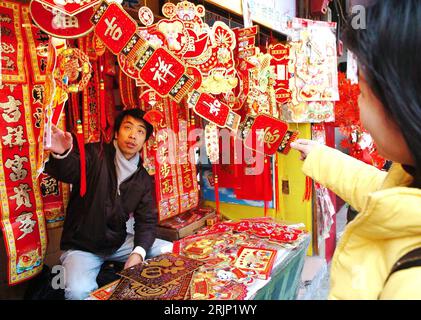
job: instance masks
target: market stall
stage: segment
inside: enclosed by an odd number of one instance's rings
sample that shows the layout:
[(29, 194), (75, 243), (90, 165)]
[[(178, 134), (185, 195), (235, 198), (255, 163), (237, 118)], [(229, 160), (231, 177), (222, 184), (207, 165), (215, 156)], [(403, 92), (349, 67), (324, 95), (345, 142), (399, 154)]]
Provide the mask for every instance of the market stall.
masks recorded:
[(303, 266), (305, 253), (310, 239), (307, 233), (292, 226), (287, 226), (266, 218), (256, 218), (254, 219), (244, 219), (237, 222), (223, 222), (202, 230), (198, 233), (174, 242), (172, 253), (167, 253), (146, 261), (144, 265), (134, 267), (119, 272), (122, 278), (93, 292), (90, 298), (92, 300), (204, 300), (246, 300), (255, 299), (292, 300), (296, 298), (300, 283), (300, 277)]
[[(52, 126), (57, 126), (75, 134), (80, 152), (80, 196), (86, 194), (85, 146), (92, 143), (112, 141), (115, 115), (121, 110), (138, 108), (146, 112), (145, 119), (154, 126), (154, 133), (142, 150), (143, 166), (153, 178), (159, 219), (158, 237), (174, 242), (173, 252), (154, 258), (143, 265), (120, 272), (123, 279), (94, 293), (92, 298), (132, 299), (292, 299), (296, 297), (305, 254), (313, 254), (330, 234), (335, 211), (328, 190), (316, 185), (301, 173), (296, 153), (290, 152), (290, 143), (299, 137), (328, 142), (326, 122), (334, 122), (334, 103), (339, 99), (335, 23), (296, 18), (295, 9), (276, 25), (254, 24), (249, 20), (242, 24), (208, 12), (206, 6), (187, 1), (145, 4), (141, 1), (72, 1), (36, 0), (19, 2), (2, 0), (0, 4), (1, 33), (0, 116), (0, 192), (1, 196), (0, 221), (7, 259), (3, 259), (8, 286), (24, 283), (41, 272), (44, 264), (56, 265), (60, 254), (58, 243), (71, 187), (42, 172), (50, 153), (44, 149), (51, 145)], [(164, 269), (166, 264), (183, 267), (167, 276), (138, 277), (150, 264)], [(251, 9), (260, 13), (257, 20), (272, 19), (257, 7)], [(247, 261), (260, 256), (262, 261)], [(263, 272), (256, 271), (263, 262)], [(158, 288), (166, 292), (157, 294)]]

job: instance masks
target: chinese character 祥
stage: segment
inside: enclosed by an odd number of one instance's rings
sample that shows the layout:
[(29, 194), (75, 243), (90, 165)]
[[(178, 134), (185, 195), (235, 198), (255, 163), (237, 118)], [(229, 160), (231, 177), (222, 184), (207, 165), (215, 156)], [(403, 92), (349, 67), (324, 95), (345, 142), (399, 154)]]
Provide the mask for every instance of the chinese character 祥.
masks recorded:
[(220, 101), (216, 100), (212, 103), (203, 102), (209, 108), (209, 112), (214, 115), (217, 116), (218, 116), (221, 106), (221, 105)]
[(13, 171), (10, 175), (10, 179), (13, 181), (22, 180), (27, 176), (27, 170), (23, 168), (24, 162), (28, 162), (28, 158), (26, 157), (21, 157), (17, 155), (14, 155), (14, 159), (8, 159), (5, 163), (5, 167), (10, 169)]
[(168, 155), (168, 148), (164, 147), (161, 147), (158, 152), (158, 156), (159, 156), (160, 163), (165, 163), (167, 159)]
[(171, 64), (167, 64), (160, 58), (162, 57), (158, 57), (158, 61), (153, 68), (149, 69), (153, 72), (155, 72), (153, 79), (158, 81), (158, 85), (160, 86), (162, 81), (166, 83), (168, 81), (164, 79), (169, 75), (174, 78), (176, 78), (174, 74), (170, 72), (170, 69), (174, 66)]
[[(9, 127), (6, 128), (8, 132), (8, 134), (2, 138), (4, 141), (4, 145), (8, 145), (10, 147), (15, 146), (13, 145), (21, 147), (27, 140), (23, 138), (23, 126), (20, 125), (15, 128)], [(13, 137), (15, 141), (13, 143)]]
[(32, 205), (30, 201), (30, 196), (29, 191), (31, 190), (28, 184), (21, 184), (17, 187), (14, 187), (13, 189), (15, 193), (16, 194), (8, 198), (14, 200), (15, 200), (17, 205), (17, 206), (16, 210), (20, 208), (23, 205), (28, 208), (33, 206)]
[(57, 180), (52, 177), (48, 176), (47, 176), (43, 178), (42, 179), (40, 185), (41, 193), (43, 197), (50, 195), (54, 195), (58, 196), (59, 194), (59, 186)]
[(8, 96), (8, 102), (6, 102), (0, 103), (0, 108), (4, 110), (2, 116), (5, 121), (9, 123), (13, 122), (17, 122), (20, 119), (21, 115), (19, 108), (22, 104), (22, 102), (18, 100), (17, 100), (12, 96)]
[(33, 232), (34, 226), (36, 225), (36, 221), (31, 219), (31, 218), (33, 215), (33, 213), (27, 212), (29, 213), (24, 213), (17, 217), (16, 222), (18, 222), (20, 223), (19, 230), (24, 233), (16, 240), (19, 240), (23, 238), (28, 234)]
[(105, 32), (104, 36), (111, 36), (112, 39), (116, 41), (118, 41), (121, 37), (123, 35), (122, 30), (116, 23), (114, 23), (116, 19), (116, 17), (113, 17), (110, 22), (106, 17), (105, 22), (107, 26), (107, 30)]

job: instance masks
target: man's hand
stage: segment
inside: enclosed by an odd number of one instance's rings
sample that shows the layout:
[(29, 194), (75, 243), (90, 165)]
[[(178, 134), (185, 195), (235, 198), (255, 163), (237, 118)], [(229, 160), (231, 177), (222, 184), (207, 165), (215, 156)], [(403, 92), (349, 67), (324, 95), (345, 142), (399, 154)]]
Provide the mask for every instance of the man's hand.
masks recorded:
[(136, 253), (132, 253), (129, 257), (125, 264), (124, 269), (126, 269), (141, 263), (143, 262), (143, 260), (142, 256)]
[(52, 125), (51, 140), (51, 147), (47, 148), (46, 146), (45, 150), (47, 151), (51, 151), (54, 153), (58, 154), (62, 154), (64, 153), (72, 147), (73, 141), (72, 135), (68, 132), (64, 132), (58, 128), (56, 126)]
[(294, 142), (291, 143), (291, 147), (294, 149), (295, 149), (301, 153), (301, 160), (305, 160), (308, 155), (314, 148), (315, 147), (319, 145), (319, 143), (315, 141), (303, 139), (299, 139)]

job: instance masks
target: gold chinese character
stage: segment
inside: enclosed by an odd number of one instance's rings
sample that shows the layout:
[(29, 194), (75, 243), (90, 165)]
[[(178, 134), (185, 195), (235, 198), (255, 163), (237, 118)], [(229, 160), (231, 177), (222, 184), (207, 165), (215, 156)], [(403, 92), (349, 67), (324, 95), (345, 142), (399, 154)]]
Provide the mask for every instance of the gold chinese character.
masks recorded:
[(12, 96), (8, 96), (8, 102), (0, 103), (0, 108), (4, 110), (2, 116), (5, 121), (9, 123), (13, 122), (17, 122), (20, 119), (21, 115), (19, 108), (22, 104), (22, 102), (18, 100), (17, 100)]
[(170, 185), (170, 180), (165, 180), (167, 181), (162, 182), (163, 190), (162, 188), (163, 194), (165, 194), (172, 193), (173, 191), (173, 187), (174, 186)]
[(273, 133), (269, 131), (272, 128), (268, 127), (267, 128), (263, 130), (263, 129), (257, 131), (257, 139), (260, 143), (261, 147), (265, 142), (267, 144), (269, 148), (271, 148), (273, 143), (280, 139), (279, 130), (276, 129)]
[(4, 43), (0, 43), (0, 53), (10, 54), (15, 52), (15, 47), (14, 49), (13, 44), (9, 44), (2, 42)]
[(168, 163), (164, 163), (161, 167), (160, 169), (160, 173), (162, 178), (167, 178), (170, 172), (170, 165), (169, 167)]
[(107, 17), (105, 20), (105, 24), (107, 25), (107, 28), (104, 34), (104, 36), (111, 36), (112, 39), (116, 41), (118, 41), (121, 37), (123, 34), (122, 29), (115, 23), (116, 17), (113, 17), (110, 22)]
[(13, 181), (22, 180), (27, 176), (27, 170), (23, 168), (23, 164), (24, 162), (28, 162), (28, 158), (26, 157), (21, 157), (17, 155), (14, 155), (14, 159), (9, 159), (5, 162), (5, 166), (13, 171), (10, 175), (10, 179)]
[(158, 156), (160, 157), (159, 160), (160, 158), (160, 163), (165, 163), (167, 159), (168, 153), (168, 148), (165, 147), (161, 147), (158, 152)]
[(36, 108), (36, 110), (33, 114), (33, 116), (35, 119), (35, 124), (34, 124), (36, 128), (40, 128), (41, 127), (42, 113), (42, 108)]
[(190, 166), (188, 165), (190, 164), (184, 164), (183, 166), (182, 164), (183, 172), (183, 173), (187, 173), (192, 171)]
[(212, 103), (204, 102), (205, 105), (209, 108), (209, 112), (214, 115), (217, 116), (218, 116), (221, 107), (221, 103), (217, 100), (216, 100)]
[(185, 188), (191, 188), (192, 186), (192, 181), (190, 176), (186, 176), (185, 175), (183, 184)]
[(50, 195), (54, 195), (58, 196), (59, 194), (59, 186), (57, 180), (52, 177), (48, 176), (47, 176), (43, 178), (40, 184), (40, 186), (41, 192), (43, 197)]
[(33, 104), (37, 103), (41, 104), (43, 103), (44, 93), (44, 86), (42, 85), (35, 85), (32, 90), (33, 102)]
[(32, 205), (30, 202), (30, 197), (29, 193), (30, 189), (28, 184), (21, 184), (17, 187), (14, 187), (13, 189), (15, 193), (16, 194), (8, 198), (15, 200), (17, 205), (16, 210), (17, 210), (23, 205), (28, 208), (32, 207)]
[[(8, 134), (2, 138), (4, 142), (4, 145), (8, 145), (9, 147), (16, 146), (22, 147), (21, 146), (28, 140), (23, 139), (23, 126), (20, 125), (15, 128), (9, 127), (6, 128), (8, 132)], [(13, 141), (14, 138), (14, 143)]]
[(165, 130), (162, 131), (161, 130), (157, 136), (157, 142), (166, 142), (168, 139), (168, 132)]
[(16, 222), (18, 222), (20, 223), (19, 230), (24, 233), (16, 240), (19, 240), (23, 238), (28, 234), (33, 232), (33, 229), (36, 223), (36, 221), (31, 219), (31, 218), (33, 215), (33, 213), (27, 212), (29, 213), (24, 213), (17, 217)]

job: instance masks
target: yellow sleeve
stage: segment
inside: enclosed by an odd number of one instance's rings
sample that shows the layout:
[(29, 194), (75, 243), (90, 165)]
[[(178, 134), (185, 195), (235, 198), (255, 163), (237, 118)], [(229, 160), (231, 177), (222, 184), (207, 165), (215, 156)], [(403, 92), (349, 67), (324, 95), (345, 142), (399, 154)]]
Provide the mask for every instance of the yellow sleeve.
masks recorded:
[(303, 173), (321, 184), (331, 190), (358, 211), (362, 210), (369, 193), (379, 190), (383, 182), (386, 177), (387, 173), (353, 158), (335, 149), (320, 145), (314, 148), (308, 155), (303, 166)]
[(395, 273), (390, 277), (385, 286), (380, 296), (380, 300), (421, 300), (421, 267), (414, 267), (408, 269), (402, 270)]

